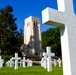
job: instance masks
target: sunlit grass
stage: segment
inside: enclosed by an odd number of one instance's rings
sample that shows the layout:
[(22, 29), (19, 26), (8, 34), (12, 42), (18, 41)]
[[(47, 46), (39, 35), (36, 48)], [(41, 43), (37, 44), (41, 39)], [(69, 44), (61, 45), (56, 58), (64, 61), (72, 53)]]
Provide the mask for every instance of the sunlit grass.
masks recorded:
[(47, 72), (47, 70), (40, 66), (34, 66), (30, 67), (26, 67), (26, 68), (21, 67), (20, 66), (18, 70), (14, 70), (14, 68), (4, 67), (3, 66), (0, 70), (0, 75), (63, 75), (62, 71), (62, 67), (58, 67), (57, 65), (57, 67), (53, 67), (53, 71), (51, 72)]

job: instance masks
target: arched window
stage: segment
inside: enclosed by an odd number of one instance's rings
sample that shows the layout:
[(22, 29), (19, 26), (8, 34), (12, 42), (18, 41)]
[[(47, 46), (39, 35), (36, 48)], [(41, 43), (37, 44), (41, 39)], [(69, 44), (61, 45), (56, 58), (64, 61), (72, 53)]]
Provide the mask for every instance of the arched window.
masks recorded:
[(37, 26), (38, 23), (35, 21), (34, 22), (34, 26)]
[(35, 25), (35, 20), (34, 22), (34, 27)]

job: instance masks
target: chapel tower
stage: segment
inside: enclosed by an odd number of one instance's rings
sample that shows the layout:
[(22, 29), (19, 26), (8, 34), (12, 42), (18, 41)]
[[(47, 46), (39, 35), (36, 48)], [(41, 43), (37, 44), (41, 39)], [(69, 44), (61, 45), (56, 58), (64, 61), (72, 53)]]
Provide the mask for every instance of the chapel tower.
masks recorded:
[(41, 34), (40, 26), (40, 22), (39, 18), (38, 18), (31, 16), (25, 19), (24, 32), (24, 43), (26, 46), (26, 48), (25, 53), (27, 57), (41, 57), (42, 53), (42, 47)]

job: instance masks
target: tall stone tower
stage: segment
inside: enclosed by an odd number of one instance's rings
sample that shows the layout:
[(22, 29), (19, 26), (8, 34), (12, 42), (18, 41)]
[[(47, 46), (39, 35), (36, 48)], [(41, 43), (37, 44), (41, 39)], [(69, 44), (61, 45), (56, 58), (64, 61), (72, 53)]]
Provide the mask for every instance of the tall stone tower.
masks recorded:
[(41, 57), (42, 53), (42, 46), (41, 35), (40, 26), (40, 22), (39, 18), (38, 18), (31, 16), (25, 19), (24, 32), (24, 43), (26, 46), (25, 53), (27, 58), (28, 57)]

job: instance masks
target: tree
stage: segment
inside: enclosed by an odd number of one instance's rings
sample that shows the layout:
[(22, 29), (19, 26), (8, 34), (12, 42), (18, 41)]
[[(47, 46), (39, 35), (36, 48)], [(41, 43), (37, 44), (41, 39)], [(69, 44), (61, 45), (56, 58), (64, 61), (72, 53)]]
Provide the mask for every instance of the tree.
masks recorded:
[(60, 32), (58, 28), (49, 28), (51, 29), (46, 30), (48, 31), (42, 32), (42, 47), (45, 49), (46, 46), (50, 46), (53, 53), (54, 52), (57, 56), (61, 56), (61, 49), (60, 36)]
[(17, 26), (15, 22), (17, 19), (16, 17), (15, 19), (13, 13), (12, 15), (13, 9), (9, 4), (8, 6), (7, 6), (4, 8), (0, 10), (0, 39), (1, 37), (0, 42), (0, 47), (2, 51), (2, 54), (5, 55), (12, 55), (16, 52), (19, 52), (19, 49), (22, 44), (22, 42), (20, 42), (24, 39), (22, 39), (23, 35), (22, 37), (22, 32), (18, 31), (17, 30), (18, 27)]

